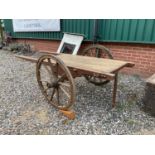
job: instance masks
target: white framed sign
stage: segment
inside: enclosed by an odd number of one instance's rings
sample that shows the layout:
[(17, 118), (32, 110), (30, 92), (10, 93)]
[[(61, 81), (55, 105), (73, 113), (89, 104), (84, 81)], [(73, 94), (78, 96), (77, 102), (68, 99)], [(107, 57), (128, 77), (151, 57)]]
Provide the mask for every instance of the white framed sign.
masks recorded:
[(47, 31), (45, 32), (50, 31), (60, 31), (60, 19), (13, 19), (13, 28), (14, 32), (34, 32)]

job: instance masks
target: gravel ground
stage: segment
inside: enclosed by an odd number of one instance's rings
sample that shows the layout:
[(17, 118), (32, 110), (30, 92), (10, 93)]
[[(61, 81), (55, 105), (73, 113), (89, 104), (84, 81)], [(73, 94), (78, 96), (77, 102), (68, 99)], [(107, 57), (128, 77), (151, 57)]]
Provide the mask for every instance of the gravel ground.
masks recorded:
[(76, 113), (76, 120), (69, 120), (61, 114), (54, 108), (47, 103), (40, 91), (38, 87), (35, 75), (35, 64), (18, 59), (10, 52), (0, 50), (0, 55), (0, 134), (32, 134), (30, 135), (39, 134), (146, 134), (144, 133), (154, 134), (155, 126), (155, 118), (149, 115), (141, 110), (145, 84), (143, 80), (140, 77), (136, 76), (119, 75), (118, 91), (117, 96), (117, 107), (111, 110), (112, 82), (102, 87), (95, 86), (89, 83), (83, 78), (79, 78), (75, 79), (77, 90), (76, 104), (72, 107)]

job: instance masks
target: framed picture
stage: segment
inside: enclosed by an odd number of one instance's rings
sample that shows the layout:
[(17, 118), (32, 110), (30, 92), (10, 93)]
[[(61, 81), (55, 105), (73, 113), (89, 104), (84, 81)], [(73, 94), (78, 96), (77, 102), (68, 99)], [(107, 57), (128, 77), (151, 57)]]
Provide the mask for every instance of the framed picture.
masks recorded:
[(82, 35), (74, 34), (64, 33), (64, 35), (59, 47), (57, 53), (64, 53), (76, 55), (79, 49), (84, 38), (84, 36)]

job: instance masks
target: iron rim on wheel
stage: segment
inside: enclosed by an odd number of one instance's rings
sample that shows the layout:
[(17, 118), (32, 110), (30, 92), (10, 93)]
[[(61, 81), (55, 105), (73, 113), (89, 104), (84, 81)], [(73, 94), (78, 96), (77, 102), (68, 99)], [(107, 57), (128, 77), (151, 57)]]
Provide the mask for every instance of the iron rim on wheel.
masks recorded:
[(37, 63), (36, 70), (37, 81), (42, 93), (45, 97), (47, 101), (55, 107), (62, 110), (67, 110), (74, 104), (75, 100), (75, 86), (74, 81), (71, 74), (69, 70), (63, 62), (63, 61), (58, 58), (57, 56), (51, 55), (44, 55), (39, 58)]
[[(87, 56), (101, 58), (113, 59), (113, 57), (109, 50), (110, 49), (108, 49), (101, 45), (97, 45), (97, 44), (95, 45), (91, 45), (87, 47), (87, 48), (83, 50), (82, 55)], [(95, 75), (91, 76), (93, 75), (85, 75), (86, 80), (96, 85), (103, 85), (108, 83), (109, 82), (111, 81), (104, 79), (107, 77), (103, 78), (105, 77), (99, 77)]]

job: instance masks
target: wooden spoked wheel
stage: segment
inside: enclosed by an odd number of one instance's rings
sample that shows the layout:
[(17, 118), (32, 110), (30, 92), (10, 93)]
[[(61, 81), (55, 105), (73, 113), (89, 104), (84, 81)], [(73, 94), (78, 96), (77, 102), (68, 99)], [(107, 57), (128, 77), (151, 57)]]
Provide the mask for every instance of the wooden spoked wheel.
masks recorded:
[(36, 73), (38, 84), (43, 94), (48, 102), (57, 108), (61, 110), (67, 110), (74, 104), (75, 100), (75, 85), (71, 74), (69, 70), (66, 66), (61, 59), (56, 56), (52, 55), (43, 55), (45, 56), (41, 56), (38, 60), (36, 68)]
[[(100, 58), (113, 59), (112, 54), (111, 56), (110, 50), (101, 45), (91, 45), (89, 46), (85, 49), (83, 50), (82, 54), (85, 56), (95, 57)], [(100, 77), (94, 74), (95, 75), (85, 75), (86, 80), (96, 85), (103, 85), (111, 81), (107, 80), (106, 81), (106, 77)]]

